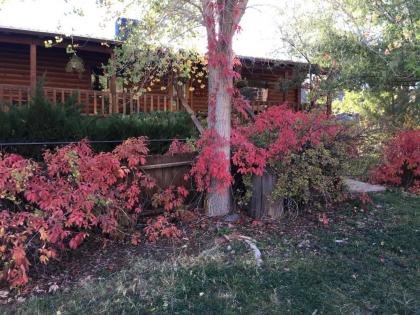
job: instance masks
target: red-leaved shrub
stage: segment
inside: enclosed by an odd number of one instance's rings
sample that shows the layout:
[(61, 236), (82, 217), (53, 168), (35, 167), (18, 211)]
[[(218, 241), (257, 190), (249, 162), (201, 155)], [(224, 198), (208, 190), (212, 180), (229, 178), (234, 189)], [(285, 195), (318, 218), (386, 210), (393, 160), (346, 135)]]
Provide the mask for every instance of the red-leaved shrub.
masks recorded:
[[(16, 155), (0, 156), (0, 281), (4, 281), (13, 286), (20, 286), (28, 283), (28, 269), (31, 261), (37, 259), (44, 264), (57, 256), (57, 251), (67, 248), (75, 249), (92, 233), (99, 232), (108, 237), (134, 232), (130, 241), (135, 244), (139, 242), (139, 235), (133, 228), (142, 209), (142, 192), (155, 188), (155, 182), (140, 169), (146, 162), (147, 149), (144, 138), (130, 138), (120, 145), (112, 152), (95, 154), (86, 141), (69, 145), (52, 152), (48, 151), (44, 152), (44, 163), (36, 163)], [(163, 208), (168, 213), (182, 204), (188, 193), (183, 187), (172, 187), (167, 190), (155, 192), (152, 205)], [(152, 236), (151, 229), (146, 228), (145, 233), (152, 241), (160, 237), (178, 237), (181, 233), (164, 215), (160, 225), (153, 224), (155, 232)]]
[(401, 187), (406, 189), (413, 193), (420, 194), (420, 130), (407, 130), (399, 133), (386, 144), (383, 153), (383, 159), (382, 164), (371, 172), (372, 178), (375, 182)]
[(357, 136), (353, 124), (339, 122), (332, 117), (320, 112), (297, 112), (292, 110), (285, 104), (281, 106), (273, 106), (257, 115), (254, 122), (250, 122), (236, 126), (232, 132), (232, 159), (234, 164), (243, 177), (248, 196), (252, 188), (250, 176), (254, 175), (262, 176), (264, 171), (270, 172), (276, 180), (271, 196), (272, 200), (285, 200), (286, 206), (311, 209), (322, 208), (345, 198), (345, 189), (342, 179), (345, 175), (350, 163), (357, 155)]

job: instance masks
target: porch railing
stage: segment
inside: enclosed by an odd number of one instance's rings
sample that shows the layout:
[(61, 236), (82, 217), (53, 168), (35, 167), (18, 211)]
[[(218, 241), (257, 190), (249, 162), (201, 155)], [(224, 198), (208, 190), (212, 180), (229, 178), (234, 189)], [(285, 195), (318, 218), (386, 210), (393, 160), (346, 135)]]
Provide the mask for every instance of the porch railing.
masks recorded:
[[(72, 89), (44, 87), (44, 95), (54, 104), (63, 104), (71, 97), (76, 98), (78, 104), (82, 106), (82, 113), (89, 115), (107, 115), (113, 113), (121, 113), (127, 115), (140, 112), (167, 111), (178, 111), (184, 109), (178, 97), (173, 97), (163, 94), (158, 94), (146, 93), (142, 95), (137, 95), (127, 92), (118, 92), (114, 95), (109, 91), (99, 91), (79, 89)], [(12, 106), (22, 106), (30, 100), (32, 94), (30, 86), (12, 85), (0, 84), (0, 110), (6, 111)], [(280, 104), (276, 101), (252, 101), (251, 105), (253, 112), (259, 112), (264, 110), (268, 107)], [(297, 110), (303, 110), (296, 104), (290, 104)]]
[[(141, 95), (125, 92), (118, 92), (114, 95), (109, 91), (99, 91), (79, 89), (51, 88), (44, 86), (44, 96), (54, 104), (63, 104), (72, 97), (76, 99), (78, 104), (82, 105), (82, 113), (89, 115), (107, 115), (113, 113), (131, 114), (139, 112), (166, 111), (175, 111), (179, 110), (180, 106), (178, 98), (162, 94), (154, 94), (148, 93)], [(0, 110), (7, 110), (12, 106), (22, 106), (30, 100), (32, 93), (30, 87), (26, 86), (0, 84)]]

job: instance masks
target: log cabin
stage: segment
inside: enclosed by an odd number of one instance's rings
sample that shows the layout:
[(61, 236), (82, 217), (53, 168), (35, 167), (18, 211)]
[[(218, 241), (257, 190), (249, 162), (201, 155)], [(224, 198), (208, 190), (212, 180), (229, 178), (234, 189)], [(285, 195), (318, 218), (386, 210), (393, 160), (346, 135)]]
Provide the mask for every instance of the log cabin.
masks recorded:
[[(184, 109), (171, 80), (162, 80), (165, 87), (155, 85), (149, 92), (140, 95), (131, 93), (129, 88), (117, 84), (117, 76), (108, 77), (104, 76), (103, 65), (112, 61), (114, 57), (113, 50), (116, 46), (121, 45), (121, 41), (79, 36), (68, 36), (61, 34), (1, 27), (0, 32), (0, 103), (4, 109), (13, 106), (22, 106), (30, 99), (32, 90), (38, 80), (43, 79), (44, 94), (54, 103), (62, 103), (72, 95), (77, 95), (79, 103), (83, 105), (83, 113), (90, 115), (105, 115), (113, 113), (131, 114), (137, 112), (162, 111), (179, 111)], [(280, 104), (286, 101), (298, 109), (301, 105), (301, 85), (307, 70), (307, 64), (298, 62), (240, 56), (241, 65), (238, 69), (242, 77), (241, 87), (248, 92), (253, 110), (257, 111), (274, 104)], [(186, 82), (182, 97), (194, 112), (207, 113), (208, 89), (193, 82)], [(77, 57), (68, 51), (68, 46), (77, 48)], [(298, 78), (294, 85), (289, 83)]]

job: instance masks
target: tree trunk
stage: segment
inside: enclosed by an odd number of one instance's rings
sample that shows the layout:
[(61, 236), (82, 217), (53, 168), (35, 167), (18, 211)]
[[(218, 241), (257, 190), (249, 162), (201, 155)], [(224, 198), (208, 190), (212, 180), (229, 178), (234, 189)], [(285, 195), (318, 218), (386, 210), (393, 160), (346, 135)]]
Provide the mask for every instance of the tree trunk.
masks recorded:
[[(208, 124), (221, 138), (220, 143), (214, 144), (216, 149), (223, 153), (224, 157), (227, 161), (225, 171), (230, 172), (230, 148), (231, 126), (231, 113), (233, 86), (233, 57), (232, 40), (241, 19), (247, 6), (248, 0), (201, 0), (204, 23), (207, 31), (208, 52), (209, 60), (208, 66), (209, 88)], [(231, 209), (231, 203), (230, 186), (213, 178), (207, 200), (207, 214), (210, 216), (218, 216), (228, 214)]]
[[(232, 86), (232, 78), (224, 78), (222, 74), (223, 69), (218, 68), (214, 69), (209, 69), (209, 82), (213, 81), (209, 84), (213, 92), (209, 95), (215, 95), (215, 104), (213, 109), (214, 121), (209, 120), (209, 126), (214, 129), (221, 136), (224, 141), (223, 142), (218, 150), (223, 152), (225, 159), (229, 161), (226, 171), (230, 173), (230, 148), (231, 126), (231, 108), (232, 96), (228, 92), (227, 87)], [(230, 186), (229, 186), (214, 179), (211, 185), (211, 190), (208, 194), (207, 207), (207, 214), (210, 216), (221, 216), (229, 213), (231, 209), (231, 201)], [(216, 187), (226, 187), (221, 190)], [(227, 58), (232, 59), (232, 57)], [(211, 73), (213, 71), (216, 73)]]

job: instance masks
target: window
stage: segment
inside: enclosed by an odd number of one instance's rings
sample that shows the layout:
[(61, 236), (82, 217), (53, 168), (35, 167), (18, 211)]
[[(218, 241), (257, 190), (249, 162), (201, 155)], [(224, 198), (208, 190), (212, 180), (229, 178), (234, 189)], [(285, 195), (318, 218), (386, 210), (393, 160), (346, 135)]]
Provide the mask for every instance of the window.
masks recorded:
[(268, 88), (256, 88), (256, 95), (255, 100), (258, 101), (266, 102), (268, 98)]

